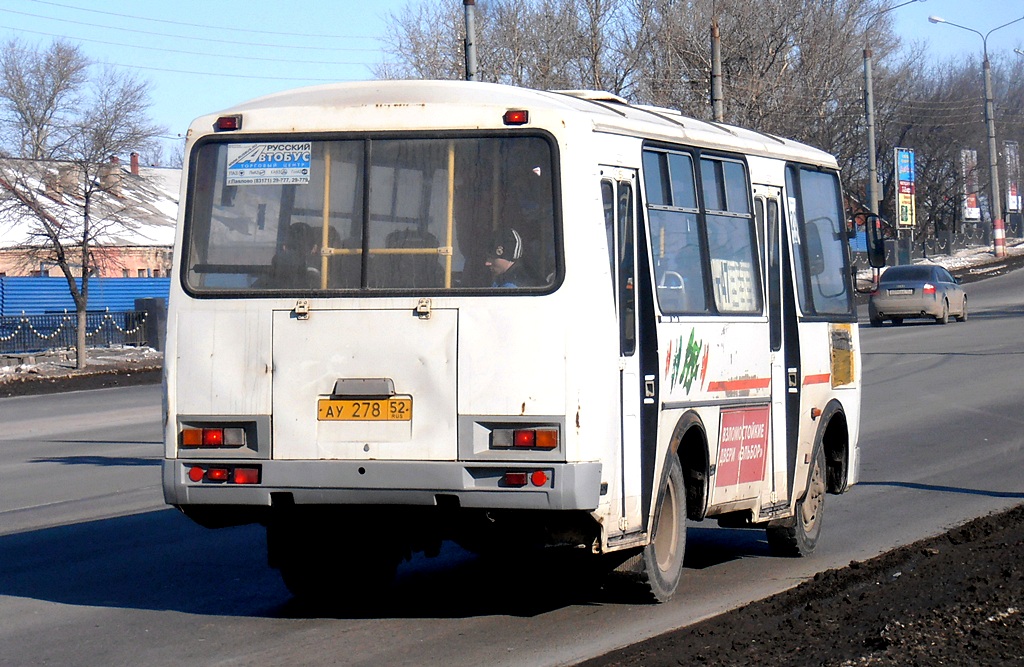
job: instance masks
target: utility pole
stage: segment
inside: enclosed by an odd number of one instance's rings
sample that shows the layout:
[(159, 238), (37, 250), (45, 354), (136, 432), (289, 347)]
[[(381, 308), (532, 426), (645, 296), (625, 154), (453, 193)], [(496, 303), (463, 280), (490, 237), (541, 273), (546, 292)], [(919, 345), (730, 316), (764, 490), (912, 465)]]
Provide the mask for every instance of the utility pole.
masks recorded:
[(711, 35), (712, 71), (711, 92), (714, 121), (724, 122), (724, 111), (722, 85), (721, 56), (720, 45), (721, 42), (717, 14), (712, 18)]
[(465, 54), (466, 76), (466, 81), (479, 81), (480, 79), (477, 70), (475, 23), (475, 0), (463, 0), (465, 15), (465, 25), (466, 29), (465, 38)]
[(872, 51), (870, 45), (870, 29), (875, 19), (888, 12), (913, 3), (926, 0), (909, 0), (900, 4), (875, 12), (869, 17), (865, 26), (865, 45), (863, 51), (865, 112), (867, 135), (868, 161), (868, 179), (866, 191), (868, 208), (872, 214), (878, 215), (880, 198), (878, 190), (876, 143), (875, 138), (875, 126), (872, 69)]
[(979, 35), (983, 41), (983, 65), (985, 96), (985, 117), (988, 139), (990, 182), (990, 206), (993, 229), (993, 253), (996, 258), (1005, 257), (1005, 228), (1002, 216), (1002, 206), (998, 167), (998, 154), (994, 118), (994, 104), (991, 77), (991, 70), (987, 47), (987, 39), (994, 32), (1024, 19), (1024, 16), (994, 28), (984, 34), (974, 29), (951, 22), (937, 16), (929, 16), (928, 21), (934, 24), (947, 24)]

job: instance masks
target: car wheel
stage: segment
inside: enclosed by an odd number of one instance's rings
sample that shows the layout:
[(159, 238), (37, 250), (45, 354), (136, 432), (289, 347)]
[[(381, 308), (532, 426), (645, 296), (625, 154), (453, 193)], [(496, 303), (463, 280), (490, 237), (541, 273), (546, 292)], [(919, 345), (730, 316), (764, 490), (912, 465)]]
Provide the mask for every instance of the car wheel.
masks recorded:
[(968, 313), (967, 300), (965, 296), (962, 303), (961, 314), (955, 318), (960, 322), (965, 322), (968, 318)]
[(941, 316), (937, 317), (936, 320), (937, 324), (944, 325), (948, 323), (949, 319), (949, 306), (948, 301), (944, 300), (943, 304), (943, 308)]
[(879, 327), (883, 324), (883, 320), (880, 318), (876, 317), (872, 317), (871, 319), (870, 317), (870, 322), (871, 326), (875, 327)]

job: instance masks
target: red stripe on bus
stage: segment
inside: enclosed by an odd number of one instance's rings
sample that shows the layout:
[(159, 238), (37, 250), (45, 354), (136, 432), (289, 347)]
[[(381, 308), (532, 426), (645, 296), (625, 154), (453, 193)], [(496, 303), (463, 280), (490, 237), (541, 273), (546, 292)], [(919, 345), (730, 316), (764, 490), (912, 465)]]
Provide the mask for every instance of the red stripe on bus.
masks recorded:
[(822, 374), (814, 375), (809, 375), (805, 377), (804, 382), (805, 385), (817, 384), (830, 383), (831, 377), (829, 373)]
[(713, 381), (708, 384), (708, 391), (718, 392), (746, 390), (767, 388), (770, 383), (770, 378), (749, 378), (747, 379), (721, 381)]

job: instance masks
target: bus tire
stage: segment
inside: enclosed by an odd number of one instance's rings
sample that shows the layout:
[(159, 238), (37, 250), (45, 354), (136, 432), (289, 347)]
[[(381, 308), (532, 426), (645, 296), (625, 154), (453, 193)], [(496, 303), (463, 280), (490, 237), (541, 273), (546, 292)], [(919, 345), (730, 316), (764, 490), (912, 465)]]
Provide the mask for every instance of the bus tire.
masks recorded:
[(658, 497), (658, 501), (654, 517), (654, 525), (650, 541), (641, 552), (641, 574), (647, 592), (658, 602), (666, 602), (672, 598), (681, 579), (685, 549), (686, 529), (686, 499), (685, 486), (681, 466), (676, 455), (670, 454)]
[(780, 525), (767, 527), (767, 539), (770, 550), (774, 556), (801, 557), (810, 555), (814, 550), (820, 535), (826, 490), (826, 465), (823, 445), (819, 446), (814, 457), (807, 491), (803, 498), (797, 502), (795, 516)]

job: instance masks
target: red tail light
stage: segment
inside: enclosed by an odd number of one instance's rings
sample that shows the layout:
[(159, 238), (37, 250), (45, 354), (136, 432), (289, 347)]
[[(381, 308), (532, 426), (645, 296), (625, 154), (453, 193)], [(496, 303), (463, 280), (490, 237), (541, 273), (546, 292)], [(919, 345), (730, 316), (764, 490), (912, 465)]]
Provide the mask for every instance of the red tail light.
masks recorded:
[[(245, 467), (217, 466), (190, 465), (187, 470), (188, 479), (193, 483), (212, 482), (224, 482), (229, 484), (248, 485), (260, 483), (261, 471), (261, 466)], [(525, 485), (525, 472), (523, 484)]]
[(242, 117), (239, 113), (238, 115), (221, 116), (216, 121), (214, 127), (215, 131), (231, 131), (240, 130), (242, 126)]
[(233, 482), (236, 484), (259, 484), (259, 468), (235, 468), (233, 474)]
[(553, 450), (559, 448), (559, 428), (529, 428), (517, 429), (497, 428), (492, 431), (491, 440), (491, 449), (504, 449), (511, 448), (520, 449)]
[(503, 483), (505, 486), (518, 487), (526, 486), (528, 477), (526, 472), (506, 472), (503, 478)]
[(240, 447), (245, 445), (245, 429), (240, 427), (220, 428), (202, 428), (186, 427), (181, 430), (181, 446), (186, 447)]
[(503, 116), (503, 121), (505, 125), (523, 125), (528, 123), (529, 119), (529, 114), (527, 110), (507, 110)]
[(936, 292), (936, 288), (933, 284), (925, 283), (923, 287), (923, 294), (928, 295), (934, 295)]
[(536, 436), (536, 432), (532, 430), (515, 430), (513, 441), (515, 447), (526, 447), (531, 448), (535, 446)]
[(228, 481), (229, 472), (227, 468), (211, 468), (206, 471), (206, 478), (212, 481)]

